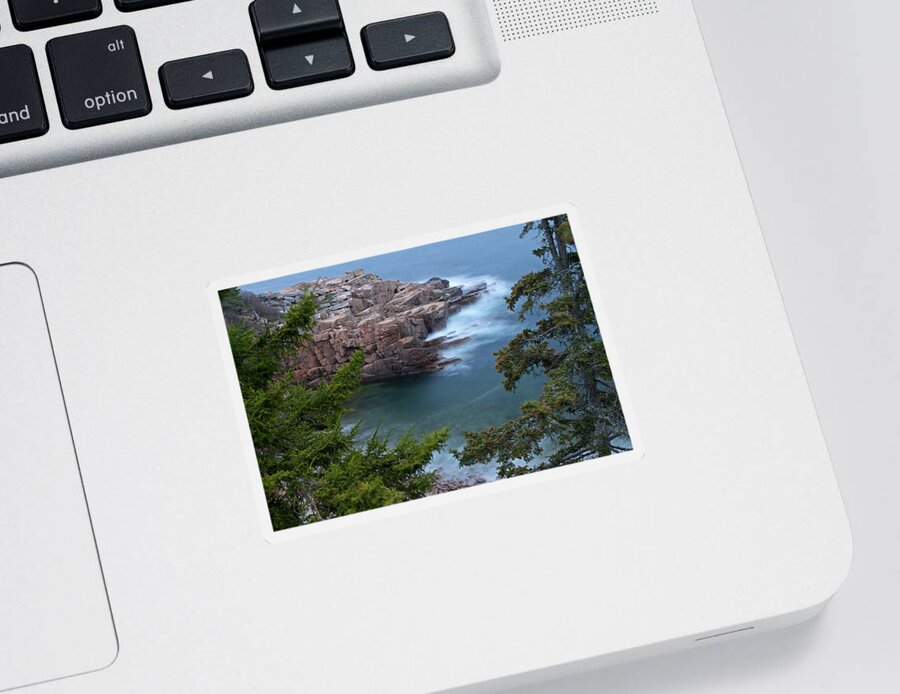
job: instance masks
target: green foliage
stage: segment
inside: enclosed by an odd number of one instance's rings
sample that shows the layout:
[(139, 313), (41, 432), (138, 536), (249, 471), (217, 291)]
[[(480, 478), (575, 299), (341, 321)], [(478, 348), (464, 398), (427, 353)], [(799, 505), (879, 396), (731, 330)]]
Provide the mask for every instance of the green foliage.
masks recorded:
[(221, 307), (227, 323), (231, 324), (239, 318), (246, 307), (240, 289), (236, 288), (229, 288), (219, 291), (219, 296)]
[(364, 358), (360, 350), (328, 380), (314, 388), (295, 382), (289, 368), (290, 360), (310, 337), (315, 323), (316, 302), (311, 294), (303, 297), (282, 315), (278, 324), (250, 322), (250, 307), (238, 290), (224, 290), (219, 296), (229, 325), (228, 334), (274, 529), (278, 530), (426, 496), (434, 487), (434, 474), (426, 469), (433, 455), (444, 447), (450, 432), (446, 428), (417, 438), (407, 431), (393, 446), (388, 437), (377, 432), (362, 445), (357, 445), (358, 427), (345, 428), (343, 420), (347, 412), (347, 401), (360, 387)]
[(544, 267), (521, 277), (513, 286), (507, 299), (507, 305), (523, 321), (534, 315), (536, 325), (524, 329), (495, 354), (497, 371), (503, 375), (505, 388), (512, 392), (526, 375), (543, 374), (546, 379), (539, 397), (522, 403), (519, 416), (500, 425), (477, 432), (465, 432), (465, 447), (453, 451), (462, 466), (496, 462), (499, 476), (508, 477), (606, 455), (618, 449), (614, 441), (628, 436), (628, 432), (570, 226), (566, 215), (527, 223), (520, 236), (536, 239), (538, 244), (532, 253), (541, 260)]

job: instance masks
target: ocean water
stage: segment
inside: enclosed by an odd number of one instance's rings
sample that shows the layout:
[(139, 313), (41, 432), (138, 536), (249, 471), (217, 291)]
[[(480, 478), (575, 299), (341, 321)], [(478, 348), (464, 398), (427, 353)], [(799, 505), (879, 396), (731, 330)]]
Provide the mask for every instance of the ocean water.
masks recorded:
[(465, 343), (445, 350), (443, 356), (460, 360), (436, 373), (396, 379), (365, 385), (349, 404), (352, 410), (346, 421), (350, 425), (360, 422), (360, 441), (376, 430), (396, 438), (408, 430), (420, 434), (447, 426), (452, 428), (447, 450), (435, 456), (431, 464), (447, 477), (455, 480), (477, 476), (488, 480), (497, 478), (493, 464), (462, 469), (448, 449), (463, 445), (463, 431), (475, 431), (500, 424), (517, 415), (521, 402), (537, 397), (545, 379), (541, 376), (523, 378), (513, 393), (504, 389), (501, 375), (496, 371), (494, 353), (532, 321), (524, 322), (506, 307), (505, 299), (513, 283), (526, 273), (542, 268), (541, 262), (532, 252), (538, 241), (534, 238), (520, 238), (521, 226), (501, 229), (253, 284), (242, 288), (256, 293), (289, 287), (297, 282), (335, 276), (345, 271), (360, 268), (386, 279), (421, 281), (434, 277), (446, 278), (453, 285), (469, 285), (485, 281), (489, 288), (477, 301), (451, 316), (446, 327), (431, 336), (469, 337)]

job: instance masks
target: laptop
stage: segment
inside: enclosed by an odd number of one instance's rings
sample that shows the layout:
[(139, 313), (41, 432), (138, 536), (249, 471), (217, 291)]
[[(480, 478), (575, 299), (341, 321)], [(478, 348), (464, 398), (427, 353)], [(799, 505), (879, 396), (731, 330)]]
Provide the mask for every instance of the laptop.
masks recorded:
[(843, 504), (690, 1), (686, 0), (182, 0), (3, 0), (0, 17), (0, 691), (33, 685), (34, 692), (383, 692), (508, 691), (527, 681), (755, 635), (805, 620), (822, 609), (846, 577), (853, 549)]

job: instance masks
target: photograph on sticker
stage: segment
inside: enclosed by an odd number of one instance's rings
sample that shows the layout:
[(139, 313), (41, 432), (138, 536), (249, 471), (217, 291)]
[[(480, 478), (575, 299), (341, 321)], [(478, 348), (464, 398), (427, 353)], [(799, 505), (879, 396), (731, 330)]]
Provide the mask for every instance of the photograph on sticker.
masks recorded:
[(560, 215), (221, 290), (219, 299), (273, 529), (285, 529), (544, 470), (600, 459), (632, 449), (632, 441), (568, 216)]

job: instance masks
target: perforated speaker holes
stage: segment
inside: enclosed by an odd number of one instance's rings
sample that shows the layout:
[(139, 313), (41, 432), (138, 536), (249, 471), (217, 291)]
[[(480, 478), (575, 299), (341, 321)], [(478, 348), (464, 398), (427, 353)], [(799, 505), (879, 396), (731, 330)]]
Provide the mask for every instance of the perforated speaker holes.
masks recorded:
[(654, 14), (659, 12), (656, 0), (493, 0), (493, 4), (504, 41), (510, 41)]

